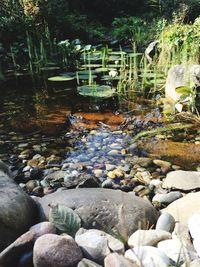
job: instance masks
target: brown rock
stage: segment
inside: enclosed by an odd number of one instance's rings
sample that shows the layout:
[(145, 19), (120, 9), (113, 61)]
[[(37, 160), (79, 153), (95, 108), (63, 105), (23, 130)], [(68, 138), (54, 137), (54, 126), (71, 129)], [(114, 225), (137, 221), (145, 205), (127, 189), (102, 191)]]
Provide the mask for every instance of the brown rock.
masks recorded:
[(29, 231), (25, 233), (21, 236), (5, 249), (0, 253), (0, 266), (9, 267), (13, 267), (13, 262), (17, 263), (21, 256), (23, 256), (25, 252), (26, 253), (32, 250), (35, 240), (41, 236), (48, 233), (56, 233), (56, 229), (54, 225), (52, 223), (48, 222), (42, 222), (31, 227)]
[(67, 235), (60, 236), (53, 234), (46, 234), (37, 239), (34, 246), (33, 253), (33, 262), (35, 267), (76, 267), (78, 263), (82, 258), (82, 252), (72, 237)]

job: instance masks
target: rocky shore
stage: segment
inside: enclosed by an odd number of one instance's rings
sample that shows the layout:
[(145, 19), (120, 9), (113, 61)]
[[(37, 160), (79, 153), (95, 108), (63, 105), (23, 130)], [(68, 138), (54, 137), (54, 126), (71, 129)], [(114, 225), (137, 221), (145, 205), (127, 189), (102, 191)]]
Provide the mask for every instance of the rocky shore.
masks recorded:
[[(0, 161), (1, 190), (0, 199), (0, 231), (1, 241), (0, 266), (5, 267), (15, 266), (20, 267), (43, 267), (47, 266), (58, 267), (76, 266), (81, 267), (86, 266), (93, 267), (103, 266), (107, 267), (130, 266), (154, 267), (167, 266), (200, 266), (199, 236), (200, 212), (200, 174), (199, 169), (188, 171), (172, 162), (150, 156), (136, 145), (131, 143), (131, 132), (137, 131), (136, 123), (129, 126), (126, 131), (104, 128), (86, 131), (73, 130), (73, 139), (71, 131), (56, 139), (49, 138), (35, 134), (24, 139), (13, 133), (9, 133), (9, 137), (2, 132), (0, 137), (5, 139), (1, 145), (5, 150), (0, 156), (10, 167), (9, 169)], [(198, 135), (192, 140), (198, 145)], [(67, 226), (70, 221), (71, 225)]]

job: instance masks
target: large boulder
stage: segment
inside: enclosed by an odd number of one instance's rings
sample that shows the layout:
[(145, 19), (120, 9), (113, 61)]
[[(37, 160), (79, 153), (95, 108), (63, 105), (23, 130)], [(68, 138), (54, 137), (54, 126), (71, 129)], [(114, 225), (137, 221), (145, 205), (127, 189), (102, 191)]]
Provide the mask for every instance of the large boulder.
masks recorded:
[(163, 212), (166, 212), (172, 215), (174, 218), (176, 222), (180, 222), (182, 224), (187, 225), (189, 218), (195, 213), (200, 213), (200, 192), (195, 192), (197, 193), (190, 193), (179, 199), (170, 204), (167, 208), (163, 209)]
[(33, 200), (27, 194), (23, 192), (20, 188), (1, 168), (0, 171), (0, 252), (11, 243), (18, 237), (23, 233), (27, 231), (31, 225), (33, 225), (36, 218), (36, 206)]
[(168, 75), (167, 77), (165, 89), (165, 93), (166, 99), (170, 101), (171, 102), (175, 102), (180, 99), (180, 94), (176, 92), (176, 87), (186, 86), (190, 85), (192, 83), (197, 86), (200, 86), (200, 65), (191, 65), (187, 66), (181, 65), (175, 65), (168, 71)]
[(90, 188), (78, 188), (80, 189), (62, 190), (45, 196), (39, 200), (40, 211), (41, 219), (44, 220), (48, 219), (50, 205), (59, 203), (65, 205), (68, 207), (73, 209), (80, 217), (82, 221), (82, 227), (87, 228), (85, 229), (96, 228), (111, 234), (114, 232), (126, 238), (139, 228), (144, 229), (156, 224), (159, 213), (152, 205), (150, 202), (141, 198), (137, 197), (132, 194), (108, 189)]

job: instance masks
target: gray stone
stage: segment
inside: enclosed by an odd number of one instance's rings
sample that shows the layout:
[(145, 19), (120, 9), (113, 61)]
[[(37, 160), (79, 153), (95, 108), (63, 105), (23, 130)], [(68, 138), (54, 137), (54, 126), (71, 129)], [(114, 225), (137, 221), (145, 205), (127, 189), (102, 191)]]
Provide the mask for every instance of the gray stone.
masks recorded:
[(166, 212), (167, 212), (173, 216), (175, 220), (176, 221), (181, 223), (187, 225), (189, 218), (195, 213), (196, 213), (200, 212), (200, 192), (195, 192), (197, 193), (190, 193), (183, 197), (173, 202), (164, 209), (162, 210)]
[(52, 182), (57, 181), (63, 181), (65, 176), (67, 173), (66, 171), (57, 171), (53, 172), (47, 175), (44, 179), (47, 181), (54, 181)]
[(194, 171), (187, 171), (179, 170), (177, 171), (173, 171), (167, 174), (166, 178), (163, 183), (163, 188), (177, 189), (179, 190), (188, 191), (200, 188), (200, 172)]
[(112, 179), (109, 179), (109, 178), (105, 180), (101, 185), (102, 188), (110, 188), (110, 190), (113, 186), (113, 184)]
[(131, 249), (127, 250), (125, 253), (125, 257), (139, 266), (146, 267), (168, 267), (170, 263), (170, 260), (162, 251), (155, 247), (149, 246), (141, 246)]
[(157, 194), (153, 197), (152, 202), (153, 203), (157, 202), (158, 203), (163, 204), (167, 204), (167, 205), (178, 199), (182, 197), (182, 196), (181, 192), (177, 191), (172, 191), (174, 192), (170, 192), (166, 194)]
[(112, 253), (107, 256), (106, 257), (104, 260), (104, 266), (107, 267), (137, 267), (136, 265), (132, 263), (124, 257), (124, 256), (117, 253)]
[(128, 243), (129, 247), (148, 246), (156, 246), (158, 242), (164, 240), (169, 239), (173, 238), (172, 237), (170, 233), (163, 230), (158, 230), (160, 229), (155, 230), (151, 230), (151, 229), (149, 230), (138, 230), (131, 235), (128, 240)]
[(84, 188), (78, 189), (64, 190), (47, 195), (40, 199), (40, 207), (41, 219), (47, 220), (49, 213), (49, 204), (54, 204), (58, 203), (63, 204), (73, 209), (79, 215), (82, 220), (82, 227), (87, 229), (94, 228), (101, 229), (109, 233), (115, 231), (126, 238), (138, 229), (139, 225), (143, 229), (145, 229), (146, 225), (155, 225), (158, 217), (159, 213), (151, 204), (149, 201), (142, 199), (131, 194), (115, 190), (95, 188)]
[(77, 267), (102, 267), (102, 266), (96, 263), (95, 262), (85, 258), (84, 258), (78, 263)]
[(117, 156), (121, 156), (121, 152), (115, 149), (111, 150), (106, 154), (109, 156), (113, 156), (113, 157)]
[(33, 225), (36, 219), (36, 206), (33, 200), (24, 192), (21, 189), (7, 174), (0, 170), (0, 186), (1, 190), (0, 199), (0, 251), (1, 251), (10, 244), (23, 233), (27, 231), (30, 226)]
[(192, 82), (198, 86), (200, 85), (200, 65), (191, 65), (187, 66), (179, 65), (174, 65), (168, 72), (168, 74), (166, 82), (165, 91), (166, 98), (170, 100), (168, 101), (172, 101), (175, 102), (180, 99), (180, 94), (176, 92), (176, 88), (182, 86), (186, 86)]
[(37, 239), (34, 246), (33, 251), (33, 259), (34, 267), (56, 267), (54, 266), (63, 267), (76, 267), (78, 263), (82, 258), (82, 254), (81, 250), (76, 243), (72, 237), (67, 235), (60, 236), (53, 234), (46, 234)]
[(172, 233), (174, 229), (175, 225), (175, 221), (174, 217), (170, 214), (166, 212), (163, 212), (158, 219), (158, 220), (156, 224), (156, 229), (158, 229), (166, 231)]
[(80, 229), (77, 233), (75, 239), (75, 240), (84, 253), (85, 257), (95, 261), (99, 263), (103, 263), (104, 258), (113, 251), (114, 252), (118, 252), (122, 254), (124, 253), (124, 244), (120, 241), (108, 234), (102, 231), (94, 229), (87, 230), (83, 229)]

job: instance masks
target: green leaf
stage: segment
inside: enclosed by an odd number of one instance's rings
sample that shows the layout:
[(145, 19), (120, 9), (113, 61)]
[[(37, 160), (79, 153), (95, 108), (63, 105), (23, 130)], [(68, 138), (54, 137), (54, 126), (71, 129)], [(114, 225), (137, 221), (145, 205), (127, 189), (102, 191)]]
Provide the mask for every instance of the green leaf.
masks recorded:
[(80, 95), (94, 97), (107, 98), (111, 97), (115, 94), (115, 90), (110, 87), (111, 86), (101, 85), (102, 86), (96, 85), (85, 85), (77, 88)]
[(75, 79), (75, 77), (72, 77), (68, 76), (70, 77), (64, 76), (56, 76), (48, 78), (49, 81), (59, 82), (70, 81)]
[(81, 220), (79, 216), (70, 208), (69, 208), (64, 205), (60, 204), (56, 204), (51, 206), (49, 214), (49, 221), (53, 223), (56, 227), (58, 229), (59, 233), (66, 233), (74, 237), (76, 233), (79, 229), (81, 226)]
[(179, 86), (181, 87), (177, 87), (175, 90), (176, 92), (180, 94), (189, 95), (191, 92), (191, 88), (190, 88), (187, 86)]

